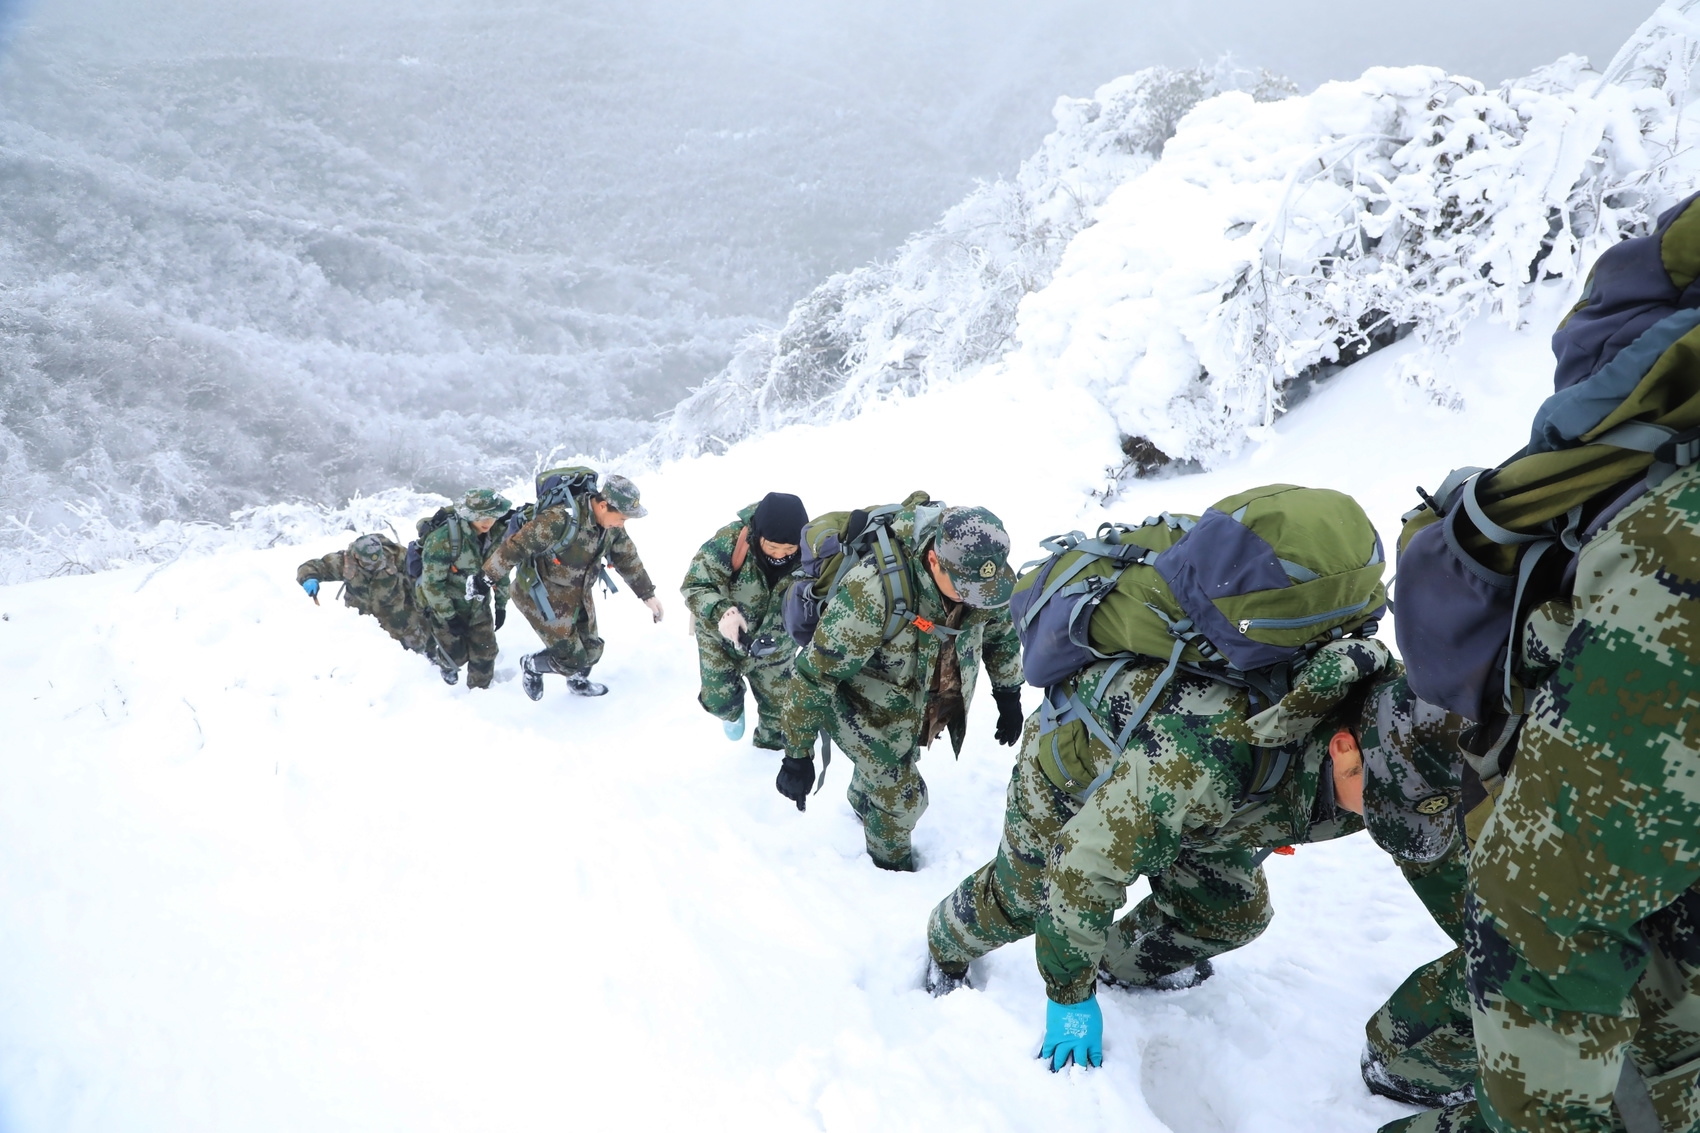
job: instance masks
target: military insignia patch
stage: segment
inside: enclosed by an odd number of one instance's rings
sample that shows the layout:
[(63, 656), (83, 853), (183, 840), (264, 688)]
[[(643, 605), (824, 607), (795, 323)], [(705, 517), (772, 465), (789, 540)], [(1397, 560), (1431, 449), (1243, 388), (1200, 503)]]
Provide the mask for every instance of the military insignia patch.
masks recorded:
[(997, 564), (993, 561), (989, 559), (982, 564), (978, 572), (981, 578), (989, 580), (995, 577), (997, 573)]
[(1419, 813), (1426, 816), (1434, 816), (1449, 808), (1452, 804), (1450, 797), (1444, 793), (1430, 796), (1419, 801), (1415, 805), (1415, 810)]

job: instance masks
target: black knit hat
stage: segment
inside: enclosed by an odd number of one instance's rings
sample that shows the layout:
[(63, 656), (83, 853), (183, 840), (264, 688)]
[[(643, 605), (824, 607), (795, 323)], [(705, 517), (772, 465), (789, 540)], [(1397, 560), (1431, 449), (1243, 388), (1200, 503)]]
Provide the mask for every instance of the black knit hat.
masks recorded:
[(808, 513), (798, 496), (782, 493), (770, 493), (761, 500), (752, 516), (751, 526), (755, 535), (775, 543), (786, 544), (800, 543), (802, 527), (808, 522)]

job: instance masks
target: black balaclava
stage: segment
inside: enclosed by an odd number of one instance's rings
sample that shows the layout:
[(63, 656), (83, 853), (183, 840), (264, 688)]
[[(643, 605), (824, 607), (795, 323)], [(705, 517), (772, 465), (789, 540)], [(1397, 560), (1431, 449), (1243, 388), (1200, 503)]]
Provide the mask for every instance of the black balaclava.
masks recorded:
[(759, 539), (764, 538), (771, 542), (783, 544), (800, 544), (802, 527), (808, 522), (808, 513), (798, 496), (782, 493), (770, 493), (761, 500), (752, 516), (752, 557), (771, 588), (800, 562), (800, 551), (780, 560), (771, 559), (761, 549)]

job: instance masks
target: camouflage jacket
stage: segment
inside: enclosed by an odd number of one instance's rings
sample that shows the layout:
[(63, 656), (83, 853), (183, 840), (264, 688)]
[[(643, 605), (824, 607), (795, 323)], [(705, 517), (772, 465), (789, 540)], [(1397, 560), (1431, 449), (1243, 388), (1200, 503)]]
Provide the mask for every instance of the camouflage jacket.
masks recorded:
[(795, 645), (783, 625), (783, 601), (794, 580), (794, 574), (787, 574), (770, 588), (754, 557), (761, 552), (752, 533), (746, 558), (740, 569), (734, 572), (731, 565), (739, 533), (747, 527), (758, 504), (751, 504), (739, 512), (736, 520), (723, 527), (704, 543), (691, 561), (681, 587), (683, 599), (699, 622), (714, 629), (722, 615), (734, 605), (743, 611), (752, 637), (769, 633), (779, 644), (784, 655), (795, 651)]
[(393, 616), (414, 606), (412, 581), (405, 571), (406, 550), (391, 540), (377, 535), (382, 542), (386, 557), (386, 567), (377, 573), (367, 570), (351, 551), (336, 551), (319, 558), (309, 560), (298, 567), (296, 578), (298, 585), (310, 577), (325, 582), (345, 582), (342, 598), (345, 603), (361, 612), (381, 616), (380, 612)]
[[(888, 642), (881, 643), (888, 614), (886, 593), (875, 566), (865, 561), (850, 569), (822, 615), (813, 639), (798, 652), (792, 698), (782, 711), (781, 724), (788, 750), (808, 749), (815, 735), (825, 729), (851, 756), (882, 762), (899, 761), (916, 747), (941, 646), (939, 637), (908, 624)], [(964, 706), (971, 705), (980, 662), (983, 657), (995, 688), (1018, 687), (1022, 682), (1017, 635), (1007, 606), (996, 609), (967, 608), (954, 643), (960, 667)], [(948, 608), (922, 558), (930, 537), (915, 545), (915, 510), (906, 507), (891, 526), (909, 561), (920, 615), (943, 626)], [(959, 754), (965, 735), (965, 717), (950, 722), (952, 749)]]
[[(457, 516), (452, 516), (425, 538), (421, 548), (422, 572), (414, 588), (420, 605), (428, 610), (442, 623), (446, 624), (457, 617), (468, 617), (475, 606), (482, 605), (483, 598), (471, 603), (466, 598), (466, 579), (482, 569), (486, 556), (500, 539), (504, 529), (500, 522), (483, 536)], [(509, 589), (505, 576), (491, 576), (495, 578), (494, 595), (496, 607), (501, 610), (507, 604)], [(458, 556), (455, 550), (458, 534)]]
[(1472, 991), (1502, 995), (1536, 1019), (1551, 1020), (1555, 1011), (1607, 1017), (1614, 1026), (1649, 960), (1649, 939), (1670, 929), (1646, 923), (1679, 900), (1700, 874), (1700, 611), (1700, 465), (1677, 471), (1615, 516), (1578, 554), (1570, 599), (1539, 608), (1524, 631), (1522, 665), (1538, 682), (1503, 784), (1470, 854)]
[[(1282, 704), (1254, 716), (1246, 690), (1196, 675), (1178, 674), (1131, 736), (1120, 759), (1080, 720), (1057, 729), (1056, 738), (1072, 777), (1108, 775), (1062, 831), (1045, 874), (1045, 898), (1037, 924), (1036, 957), (1051, 1001), (1072, 1005), (1090, 998), (1110, 927), (1134, 879), (1166, 870), (1184, 848), (1262, 848), (1330, 840), (1362, 829), (1360, 818), (1333, 805), (1332, 776), (1324, 779), (1330, 737), (1357, 710), (1352, 688), (1391, 669), (1391, 655), (1379, 642), (1345, 641), (1327, 645), (1307, 666)], [(1116, 736), (1160, 675), (1160, 662), (1118, 669), (1113, 661), (1087, 667), (1066, 686), (1093, 707), (1100, 730)], [(1260, 747), (1287, 754), (1292, 761), (1273, 793), (1261, 803), (1242, 802), (1252, 785)], [(1055, 775), (1044, 766), (1049, 744), (1041, 742), (1037, 758), (1049, 778)]]
[[(620, 574), (641, 601), (654, 595), (655, 590), (634, 543), (623, 527), (603, 529), (595, 520), (588, 493), (537, 514), (534, 503), (516, 510), (517, 529), (494, 549), (484, 567), (491, 578), (504, 577), (518, 568), (517, 584), (528, 589), (540, 579), (558, 591), (570, 592), (580, 603), (600, 574), (604, 560)], [(576, 521), (577, 527), (564, 545), (556, 547)], [(570, 612), (556, 605), (558, 616), (570, 616)]]

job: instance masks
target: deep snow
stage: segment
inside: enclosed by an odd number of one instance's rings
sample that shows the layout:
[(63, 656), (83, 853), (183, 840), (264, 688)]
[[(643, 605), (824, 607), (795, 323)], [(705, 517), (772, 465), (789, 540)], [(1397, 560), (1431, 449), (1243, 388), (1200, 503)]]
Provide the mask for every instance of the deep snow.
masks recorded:
[(987, 504), (1006, 519), (1022, 558), (1044, 534), (1168, 509), (1195, 509), (1251, 483), (1280, 480), (1353, 491), (1391, 540), (1414, 485), (1515, 450), (1551, 371), (1544, 337), (1569, 293), (1555, 285), (1538, 297), (1528, 330), (1476, 325), (1454, 356), (1464, 413), (1406, 401), (1393, 378), (1408, 343), (1389, 348), (1335, 378), (1218, 472), (1136, 483), (1106, 509), (1077, 506), (1117, 457), (1115, 431), (1083, 391), (986, 376), (827, 427), (797, 426), (644, 477), (649, 516), (631, 527), (669, 610), (659, 627), (626, 592), (604, 601), (606, 699), (570, 699), (557, 681), (534, 706), (512, 678), (533, 637), (517, 615), (504, 631), (494, 690), (445, 689), (430, 667), (335, 601), (315, 608), (292, 583), (295, 563), (347, 541), (240, 551), (0, 588), (0, 861), (0, 1127), (8, 1131), (665, 1128), (803, 1129), (1364, 1130), (1405, 1111), (1364, 1091), (1356, 1073), (1364, 1019), (1407, 972), (1447, 946), (1388, 861), (1363, 835), (1270, 861), (1275, 924), (1197, 990), (1153, 997), (1106, 992), (1106, 1066), (1051, 1075), (1034, 1058), (1045, 998), (1028, 942), (993, 954), (984, 988), (935, 1001), (919, 990), (926, 910), (995, 849), (1011, 752), (992, 743), (989, 696), (975, 707), (962, 760), (931, 752), (921, 763), (934, 800), (916, 835), (920, 873), (897, 877), (872, 868), (845, 800), (842, 757), (805, 815), (773, 792), (777, 756), (728, 742), (695, 703), (695, 653), (675, 588), (690, 552), (740, 505), (770, 489), (798, 491), (813, 510), (869, 504), (922, 485), (944, 500)]

